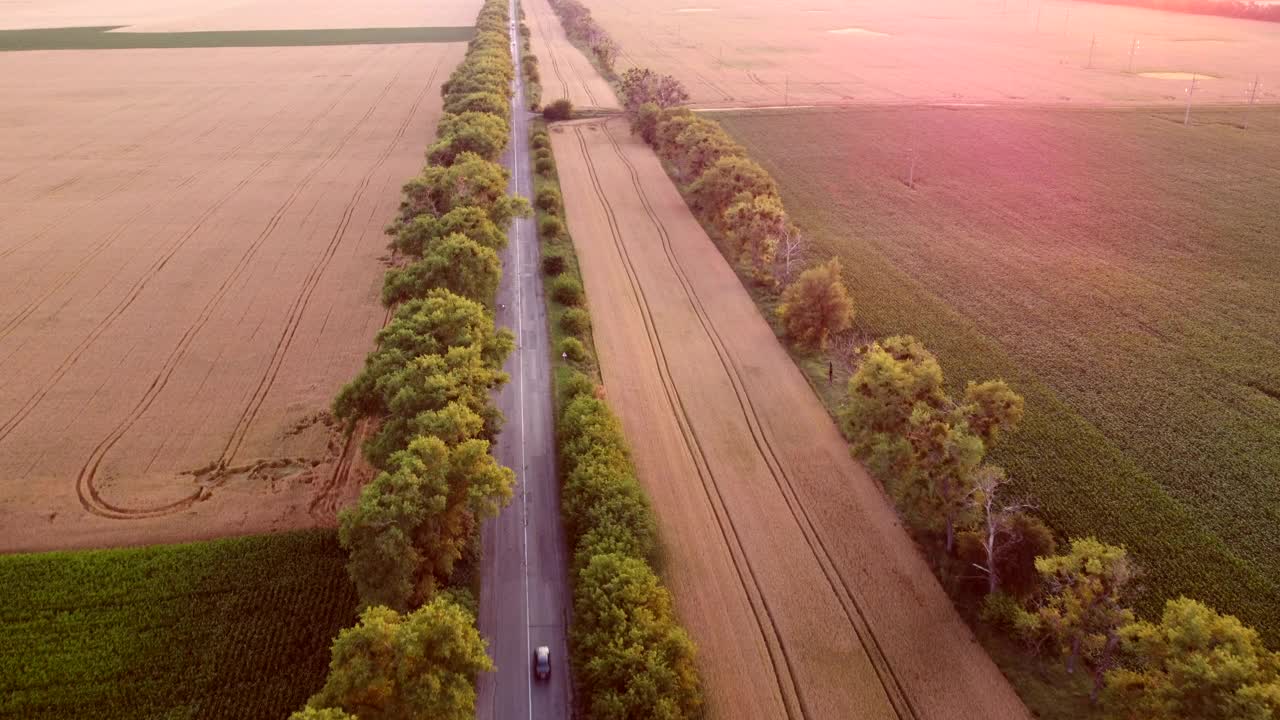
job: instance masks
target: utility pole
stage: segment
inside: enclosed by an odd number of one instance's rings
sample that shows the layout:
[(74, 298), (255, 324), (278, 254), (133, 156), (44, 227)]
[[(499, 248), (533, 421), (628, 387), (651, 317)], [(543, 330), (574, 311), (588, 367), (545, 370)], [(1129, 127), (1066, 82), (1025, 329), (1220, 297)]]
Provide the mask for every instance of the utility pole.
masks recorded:
[(1133, 66), (1136, 53), (1139, 48), (1140, 42), (1136, 34), (1133, 38), (1131, 45), (1131, 49), (1129, 57), (1127, 72), (1131, 74), (1133, 71)]
[(789, 106), (789, 73), (784, 76), (784, 106)]
[(1187, 95), (1187, 103), (1184, 118), (1184, 126), (1189, 128), (1192, 101), (1197, 82), (1197, 75), (1193, 74), (1191, 85), (1186, 91)]
[(1255, 80), (1249, 88), (1249, 99), (1244, 124), (1244, 130), (1248, 130), (1249, 122), (1258, 91), (1260, 88), (1260, 77), (1255, 75)]
[(908, 146), (909, 160), (908, 185), (909, 189), (914, 190), (914, 173), (917, 161), (916, 146), (918, 144), (917, 121), (917, 110), (910, 110), (908, 121), (910, 125), (909, 134), (909, 148)]
[(1090, 49), (1088, 61), (1086, 69), (1092, 69), (1093, 65), (1093, 61), (1094, 53), (1096, 45), (1096, 32), (1092, 36)]

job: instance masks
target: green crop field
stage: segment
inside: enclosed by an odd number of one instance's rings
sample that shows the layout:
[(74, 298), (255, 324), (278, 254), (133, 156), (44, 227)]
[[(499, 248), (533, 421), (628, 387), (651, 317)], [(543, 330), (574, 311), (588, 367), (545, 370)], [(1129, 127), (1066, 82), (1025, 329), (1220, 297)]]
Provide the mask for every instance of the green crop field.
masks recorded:
[(0, 564), (0, 718), (105, 718), (203, 718), (269, 720), (287, 717), (324, 683), (332, 637), (355, 620), (356, 597), (345, 570), (346, 557), (331, 530), (304, 532), (147, 548), (2, 556)]
[[(715, 114), (775, 177), (817, 256), (839, 255), (858, 306), (860, 330), (871, 336), (913, 333), (939, 354), (950, 383), (1003, 376), (1028, 399), (1024, 427), (995, 454), (1059, 532), (1090, 535), (1129, 546), (1143, 566), (1141, 609), (1150, 613), (1179, 592), (1202, 599), (1257, 626), (1273, 644), (1280, 641), (1280, 113), (1273, 109), (1197, 111), (1194, 128), (1183, 127), (1181, 111), (905, 107)], [(916, 188), (906, 185), (914, 151)]]
[(418, 27), (219, 31), (179, 32), (111, 32), (121, 26), (102, 26), (0, 30), (0, 51), (142, 49), (240, 47), (268, 47), (455, 42), (468, 42), (474, 35), (474, 27)]

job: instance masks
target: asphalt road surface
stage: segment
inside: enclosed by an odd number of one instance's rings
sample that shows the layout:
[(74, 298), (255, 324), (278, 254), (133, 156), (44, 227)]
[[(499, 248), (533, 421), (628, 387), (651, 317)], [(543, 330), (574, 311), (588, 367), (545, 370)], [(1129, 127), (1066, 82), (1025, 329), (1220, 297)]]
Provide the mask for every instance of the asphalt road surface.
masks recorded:
[[(482, 674), (478, 682), (477, 715), (483, 720), (546, 720), (568, 718), (571, 706), (566, 631), (570, 602), (567, 580), (567, 548), (559, 511), (558, 483), (555, 466), (549, 335), (540, 273), (538, 240), (533, 218), (517, 218), (509, 230), (509, 244), (503, 255), (504, 273), (498, 296), (497, 322), (516, 333), (517, 347), (505, 366), (512, 379), (498, 395), (498, 406), (507, 418), (494, 450), (498, 461), (516, 471), (517, 485), (512, 503), (484, 526), (479, 630), (487, 641), (496, 672)], [(513, 41), (512, 51), (516, 75), (510, 148), (503, 159), (512, 176), (510, 191), (531, 199), (533, 184), (528, 138), (529, 126), (518, 47)], [(544, 645), (550, 648), (552, 670), (549, 680), (535, 681), (532, 670), (533, 648)], [(511, 38), (518, 39), (517, 5), (511, 0)]]

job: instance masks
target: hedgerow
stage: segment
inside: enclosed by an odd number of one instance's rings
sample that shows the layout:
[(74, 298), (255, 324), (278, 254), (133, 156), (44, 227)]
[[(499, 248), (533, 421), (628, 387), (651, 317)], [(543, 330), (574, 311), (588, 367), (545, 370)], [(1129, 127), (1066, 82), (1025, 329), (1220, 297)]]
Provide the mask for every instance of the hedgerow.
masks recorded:
[[(351, 428), (362, 420), (372, 426), (363, 450), (370, 464), (381, 472), (361, 490), (359, 501), (340, 513), (339, 539), (349, 553), (348, 569), (366, 611), (360, 624), (337, 639), (328, 683), (299, 718), (333, 710), (371, 718), (427, 713), (437, 717), (474, 716), (474, 691), (424, 692), (441, 682), (470, 685), (477, 671), (490, 668), (476, 629), (469, 573), (459, 570), (477, 562), (479, 525), (510, 500), (515, 473), (497, 464), (489, 449), (503, 419), (493, 402), (493, 391), (509, 379), (500, 367), (515, 345), (509, 330), (495, 328), (492, 310), (502, 270), (496, 251), (506, 244), (504, 229), (515, 216), (529, 212), (528, 201), (507, 195), (509, 173), (496, 162), (510, 139), (510, 88), (515, 71), (509, 52), (507, 4), (504, 0), (485, 0), (466, 57), (442, 88), (445, 110), (422, 172), (404, 185), (400, 213), (388, 229), (393, 247), (413, 260), (386, 273), (382, 300), (396, 309), (360, 373), (335, 399), (332, 410)], [(412, 676), (400, 672), (401, 661), (382, 652), (374, 638), (429, 636), (453, 645), (435, 648), (436, 656), (426, 663), (416, 659)], [(371, 692), (374, 683), (391, 692)], [(464, 655), (476, 661), (453, 662)]]
[[(672, 612), (670, 598), (653, 569), (658, 547), (655, 518), (632, 466), (621, 427), (604, 401), (598, 398), (590, 318), (568, 227), (542, 245), (543, 268), (556, 279), (545, 285), (556, 357), (557, 441), (562, 476), (561, 509), (571, 548), (570, 576), (573, 587), (574, 620), (570, 630), (571, 658), (580, 701), (587, 717), (610, 718), (635, 717), (698, 718), (704, 702), (694, 660), (696, 649)], [(546, 174), (536, 180), (539, 220), (565, 216), (548, 135), (540, 126), (531, 132), (530, 145), (545, 151)]]
[(590, 56), (594, 58), (604, 74), (611, 77), (614, 73), (614, 64), (619, 53), (619, 47), (591, 15), (590, 10), (577, 0), (550, 0), (550, 5), (558, 16), (570, 40), (586, 48)]
[(529, 43), (531, 35), (531, 31), (525, 21), (525, 13), (523, 5), (519, 5), (520, 21), (518, 27), (521, 58), (521, 66), (524, 73), (524, 88), (528, 109), (536, 111), (540, 106), (542, 93), (540, 69), (537, 57), (530, 49)]

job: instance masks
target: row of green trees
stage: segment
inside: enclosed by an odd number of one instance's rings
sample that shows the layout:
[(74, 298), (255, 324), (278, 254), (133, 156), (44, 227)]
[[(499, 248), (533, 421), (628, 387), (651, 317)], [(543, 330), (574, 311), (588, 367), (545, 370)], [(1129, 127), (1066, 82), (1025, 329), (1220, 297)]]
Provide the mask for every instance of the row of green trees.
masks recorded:
[[(1256, 631), (1187, 597), (1169, 601), (1159, 622), (1139, 622), (1126, 603), (1140, 573), (1124, 549), (1089, 538), (1071, 538), (1062, 554), (1052, 531), (1033, 513), (1033, 501), (1011, 497), (1012, 481), (1002, 469), (986, 462), (986, 453), (1017, 427), (1024, 410), (1022, 398), (1002, 381), (970, 382), (957, 398), (948, 391), (938, 360), (913, 337), (894, 337), (859, 348), (840, 419), (854, 453), (883, 481), (912, 530), (954, 590), (983, 597), (983, 618), (1019, 638), (1033, 652), (1063, 657), (1069, 672), (1082, 666), (1093, 676), (1093, 697), (1114, 718), (1221, 718), (1280, 719), (1280, 657), (1263, 647)], [(655, 148), (710, 233), (725, 240), (729, 254), (755, 283), (768, 288), (785, 287), (777, 310), (789, 340), (803, 349), (819, 348), (850, 327), (854, 311), (836, 260), (799, 272), (806, 262), (801, 233), (789, 220), (773, 179), (715, 122), (680, 107), (689, 97), (676, 79), (637, 67), (624, 73), (619, 84), (634, 132)]]
[(509, 378), (500, 368), (515, 345), (510, 332), (496, 328), (492, 311), (502, 269), (497, 253), (507, 243), (504, 229), (515, 216), (529, 212), (526, 200), (507, 196), (508, 173), (497, 161), (509, 142), (511, 110), (509, 88), (514, 77), (506, 0), (485, 0), (465, 59), (443, 86), (444, 111), (422, 173), (405, 184), (399, 215), (388, 229), (392, 248), (407, 261), (386, 274), (382, 301), (396, 310), (358, 376), (338, 394), (332, 409), (352, 433), (362, 422), (369, 431), (362, 451), (377, 475), (339, 516), (339, 540), (349, 553), (348, 569), (364, 609), (357, 625), (340, 633), (333, 646), (329, 677), (323, 689), (293, 718), (474, 718), (476, 674), (493, 668), (475, 624), (476, 608), (468, 571), (478, 564), (480, 523), (510, 501), (515, 474), (490, 455), (490, 445), (503, 422), (491, 394)]
[(658, 547), (653, 513), (634, 472), (619, 423), (606, 404), (595, 395), (596, 385), (585, 374), (573, 373), (563, 384), (558, 429), (563, 480), (562, 509), (572, 549), (571, 575), (573, 579), (574, 619), (570, 636), (575, 672), (588, 716), (600, 720), (658, 717), (672, 720), (700, 717), (703, 698), (695, 661), (695, 647), (674, 614), (670, 596), (653, 569)]
[(684, 190), (691, 208), (713, 234), (723, 239), (734, 259), (758, 285), (771, 290), (783, 289), (777, 312), (789, 339), (803, 348), (823, 348), (831, 336), (846, 331), (854, 320), (854, 307), (836, 259), (805, 270), (804, 239), (798, 227), (790, 220), (773, 178), (716, 122), (682, 107), (690, 96), (678, 80), (645, 68), (631, 68), (623, 74), (618, 85), (631, 120), (632, 131), (655, 149)]
[(863, 347), (860, 362), (850, 381), (841, 423), (854, 451), (886, 485), (917, 537), (941, 553), (941, 570), (960, 579), (961, 588), (985, 596), (982, 618), (1024, 642), (1033, 653), (1062, 657), (1070, 674), (1082, 666), (1093, 676), (1092, 701), (1101, 703), (1106, 716), (1119, 719), (1223, 719), (1275, 720), (1280, 717), (1280, 656), (1264, 648), (1257, 632), (1191, 598), (1170, 599), (1159, 622), (1138, 621), (1128, 603), (1141, 573), (1124, 548), (1110, 545), (1091, 537), (1071, 539), (1061, 554), (1052, 532), (1030, 512), (1034, 504), (1009, 497), (1010, 480), (1001, 468), (985, 463), (986, 452), (1016, 428), (1023, 415), (1023, 400), (1002, 381), (969, 382), (960, 398), (950, 396), (937, 358), (913, 338), (898, 336)]
[(590, 10), (578, 0), (550, 0), (550, 5), (558, 16), (570, 40), (587, 48), (609, 76), (614, 74), (614, 66), (620, 50), (616, 42), (608, 35), (591, 14)]
[(526, 102), (529, 110), (536, 110), (540, 107), (542, 91), (540, 69), (537, 56), (530, 48), (531, 31), (526, 22), (526, 16), (523, 5), (518, 5), (520, 22), (518, 28), (520, 40), (521, 66), (525, 82), (524, 86)]

